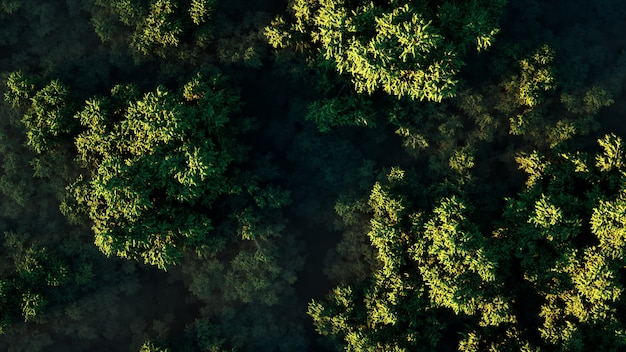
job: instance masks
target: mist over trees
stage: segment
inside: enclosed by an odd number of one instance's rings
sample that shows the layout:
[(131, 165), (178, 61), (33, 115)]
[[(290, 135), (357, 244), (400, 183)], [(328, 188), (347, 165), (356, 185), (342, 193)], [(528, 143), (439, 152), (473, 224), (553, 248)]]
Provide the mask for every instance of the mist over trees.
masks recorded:
[(10, 351), (584, 351), (620, 351), (625, 348), (626, 174), (623, 84), (626, 77), (625, 5), (617, 0), (556, 2), (533, 0), (381, 0), (260, 1), (178, 0), (0, 1), (0, 349)]

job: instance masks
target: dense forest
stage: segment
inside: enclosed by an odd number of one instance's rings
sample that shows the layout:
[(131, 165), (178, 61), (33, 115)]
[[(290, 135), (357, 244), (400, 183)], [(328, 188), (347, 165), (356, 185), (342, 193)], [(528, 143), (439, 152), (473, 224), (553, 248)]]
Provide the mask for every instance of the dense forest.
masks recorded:
[(131, 351), (138, 352), (213, 351), (626, 351), (626, 136), (624, 88), (626, 81), (626, 2), (615, 0), (231, 0), (0, 0), (0, 351)]

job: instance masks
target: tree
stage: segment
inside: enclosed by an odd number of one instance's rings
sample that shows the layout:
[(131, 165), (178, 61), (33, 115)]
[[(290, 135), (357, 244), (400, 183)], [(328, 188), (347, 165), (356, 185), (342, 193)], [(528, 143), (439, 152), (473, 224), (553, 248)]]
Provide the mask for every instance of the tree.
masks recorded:
[(338, 286), (329, 296), (329, 301), (325, 302), (312, 301), (309, 305), (308, 313), (313, 319), (319, 333), (335, 337), (346, 346), (346, 350), (364, 351), (384, 350), (388, 351), (433, 350), (437, 344), (443, 328), (437, 321), (436, 312), (423, 309), (428, 305), (428, 298), (425, 292), (416, 288), (423, 285), (419, 276), (408, 270), (406, 258), (410, 249), (410, 239), (407, 233), (400, 230), (402, 220), (405, 213), (406, 198), (392, 191), (404, 185), (404, 171), (395, 168), (389, 174), (386, 181), (374, 185), (368, 203), (373, 214), (370, 231), (368, 235), (372, 244), (376, 250), (379, 267), (371, 274), (370, 278), (356, 284)]
[(5, 101), (15, 108), (20, 108), (24, 110), (22, 121), (27, 130), (27, 144), (39, 154), (54, 149), (60, 145), (71, 140), (76, 130), (77, 125), (71, 115), (73, 107), (71, 105), (67, 87), (55, 80), (40, 88), (36, 79), (27, 77), (22, 72), (14, 72), (8, 76), (7, 81), (8, 90), (5, 94)]
[(471, 1), (466, 2), (444, 1), (427, 2), (415, 1), (358, 1), (352, 2), (337, 0), (314, 2), (299, 0), (292, 4), (293, 22), (288, 22), (279, 16), (266, 31), (269, 42), (276, 48), (290, 47), (297, 51), (305, 51), (317, 62), (327, 61), (340, 74), (347, 74), (357, 92), (371, 94), (379, 89), (394, 96), (419, 100), (440, 101), (455, 95), (458, 74), (463, 64), (463, 58), (467, 51), (482, 51), (490, 46), (498, 30), (498, 21), (506, 1), (499, 0)]
[(10, 326), (20, 321), (26, 322), (41, 321), (44, 313), (50, 306), (54, 306), (67, 301), (78, 295), (85, 290), (93, 275), (90, 265), (84, 255), (73, 253), (74, 258), (70, 257), (68, 252), (56, 249), (51, 250), (42, 244), (42, 240), (27, 233), (3, 231), (0, 252), (9, 261), (2, 263), (0, 286), (0, 334), (5, 333)]
[(183, 251), (189, 249), (206, 254), (219, 252), (228, 240), (211, 234), (219, 215), (210, 215), (218, 199), (241, 193), (247, 186), (233, 166), (244, 159), (244, 149), (234, 137), (244, 131), (230, 120), (230, 116), (238, 111), (238, 97), (223, 88), (223, 77), (213, 74), (197, 74), (178, 93), (171, 92), (162, 87), (141, 97), (133, 86), (117, 86), (112, 91), (111, 97), (90, 99), (76, 116), (85, 130), (75, 139), (80, 160), (89, 172), (88, 177), (79, 177), (70, 188), (72, 202), (65, 205), (66, 210), (74, 207), (88, 215), (93, 223), (96, 244), (104, 254), (136, 259), (163, 268), (178, 262)]

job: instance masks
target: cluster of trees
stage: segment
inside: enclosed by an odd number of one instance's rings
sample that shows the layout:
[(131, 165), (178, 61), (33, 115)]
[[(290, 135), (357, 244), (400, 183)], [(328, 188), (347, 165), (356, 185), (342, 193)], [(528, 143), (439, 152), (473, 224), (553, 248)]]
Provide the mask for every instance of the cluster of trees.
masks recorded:
[(212, 26), (210, 20), (213, 13), (216, 1), (210, 0), (175, 1), (169, 0), (149, 1), (104, 1), (96, 0), (93, 15), (94, 30), (103, 42), (113, 42), (114, 46), (123, 43), (138, 56), (155, 56), (164, 58), (169, 55), (175, 55), (178, 47), (187, 48), (180, 51), (189, 56), (188, 50), (198, 51), (205, 47), (213, 38)]
[[(623, 268), (626, 264), (626, 165), (624, 141), (600, 115), (621, 97), (624, 59), (596, 48), (594, 55), (576, 54), (570, 44), (580, 33), (546, 17), (551, 5), (527, 0), (416, 1), (408, 0), (298, 0), (261, 4), (207, 0), (24, 1), (0, 0), (0, 94), (0, 255), (0, 330), (7, 350), (108, 349), (128, 348), (138, 351), (302, 351), (306, 350), (389, 351), (552, 351), (621, 350), (626, 344)], [(577, 3), (576, 9), (608, 18), (624, 6), (615, 1), (602, 12)], [(601, 72), (600, 57), (612, 71)], [(568, 33), (562, 39), (549, 31)]]
[(518, 164), (528, 175), (526, 186), (516, 195), (506, 200), (498, 217), (487, 217), (465, 192), (440, 197), (415, 174), (396, 168), (374, 185), (365, 206), (357, 209), (370, 215), (367, 235), (376, 252), (377, 261), (370, 275), (352, 284), (339, 286), (332, 291), (328, 300), (310, 302), (308, 311), (320, 333), (332, 336), (349, 350), (428, 351), (449, 343), (450, 336), (461, 336), (457, 347), (463, 351), (501, 350), (506, 351), (569, 350), (584, 351), (599, 346), (604, 350), (618, 351), (625, 346), (622, 296), (625, 236), (624, 215), (624, 145), (622, 139), (612, 134), (597, 140), (602, 149), (596, 153), (551, 151), (546, 153), (536, 152), (517, 157)]

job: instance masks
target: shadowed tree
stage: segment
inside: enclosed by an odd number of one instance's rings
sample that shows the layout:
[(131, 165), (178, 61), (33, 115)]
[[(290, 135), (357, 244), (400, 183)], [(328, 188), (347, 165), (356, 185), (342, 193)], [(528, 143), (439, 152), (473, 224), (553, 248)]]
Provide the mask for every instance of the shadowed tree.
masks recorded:
[(209, 22), (213, 13), (215, 0), (152, 0), (148, 1), (136, 0), (122, 0), (108, 1), (96, 0), (92, 20), (96, 32), (103, 41), (109, 41), (116, 45), (123, 44), (128, 45), (132, 52), (139, 58), (144, 58), (154, 56), (164, 58), (174, 54), (180, 58), (196, 55), (194, 47), (205, 47), (212, 39), (212, 26)]
[(67, 87), (55, 79), (43, 87), (35, 78), (30, 78), (20, 72), (14, 72), (9, 75), (7, 79), (8, 90), (5, 94), (5, 101), (15, 108), (23, 109), (22, 121), (27, 130), (27, 144), (39, 154), (55, 149), (61, 144), (69, 142), (77, 131), (78, 125), (72, 117), (73, 108)]

